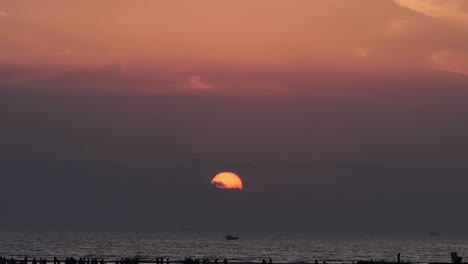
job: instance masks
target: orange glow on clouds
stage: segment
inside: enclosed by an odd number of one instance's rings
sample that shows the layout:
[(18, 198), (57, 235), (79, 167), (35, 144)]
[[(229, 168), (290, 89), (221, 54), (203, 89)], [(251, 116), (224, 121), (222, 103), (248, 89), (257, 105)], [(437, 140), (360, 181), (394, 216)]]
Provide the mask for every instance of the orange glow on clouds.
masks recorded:
[[(0, 5), (0, 64), (53, 65), (83, 68), (105, 67), (111, 65), (157, 65), (161, 67), (230, 66), (255, 66), (266, 70), (271, 66), (283, 66), (302, 67), (312, 66), (373, 69), (378, 68), (440, 68), (465, 74), (468, 70), (464, 65), (450, 59), (435, 63), (432, 58), (442, 52), (455, 52), (465, 57), (468, 53), (466, 42), (468, 35), (468, 0), (390, 0), (385, 1), (365, 0), (346, 1), (332, 0), (299, 0), (293, 1), (273, 0), (225, 1), (162, 1), (142, 0), (136, 5), (129, 0), (74, 1), (44, 0), (40, 1), (3, 1)], [(195, 73), (187, 82), (180, 85), (197, 91), (216, 90), (216, 86)]]
[(236, 174), (229, 172), (221, 172), (214, 177), (211, 182), (214, 185), (218, 188), (223, 189), (243, 189), (243, 187), (242, 180)]

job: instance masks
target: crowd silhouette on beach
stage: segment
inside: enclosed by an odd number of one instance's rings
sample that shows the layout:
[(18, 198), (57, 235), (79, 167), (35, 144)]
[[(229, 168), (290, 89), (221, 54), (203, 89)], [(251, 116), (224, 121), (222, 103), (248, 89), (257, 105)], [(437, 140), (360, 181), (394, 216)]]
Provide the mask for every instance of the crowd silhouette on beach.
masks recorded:
[[(228, 258), (224, 258), (221, 262), (218, 258), (215, 258), (213, 263), (210, 259), (201, 259), (189, 257), (182, 261), (172, 261), (168, 258), (164, 259), (159, 257), (151, 260), (147, 258), (143, 259), (137, 258), (122, 258), (118, 260), (106, 261), (104, 259), (92, 258), (82, 258), (76, 259), (73, 257), (67, 257), (63, 262), (55, 256), (52, 261), (48, 261), (47, 258), (32, 258), (31, 260), (26, 257), (20, 259), (0, 257), (0, 264), (48, 264), (49, 262), (53, 262), (53, 264), (105, 264), (113, 263), (118, 264), (141, 264), (145, 263), (166, 264), (176, 263), (185, 264), (222, 264), (229, 264)], [(390, 263), (403, 264), (401, 263), (409, 264), (412, 262), (405, 262), (401, 260), (401, 253), (397, 253), (397, 261), (392, 261), (388, 262), (384, 260), (376, 261), (370, 258), (370, 261), (362, 260), (355, 262), (353, 260), (352, 264), (383, 264)], [(457, 252), (451, 252), (450, 256), (453, 264), (463, 264), (467, 262), (462, 262), (462, 257), (458, 256)], [(267, 261), (264, 257), (260, 264), (273, 264), (271, 257)], [(319, 260), (315, 260), (313, 264), (319, 264)], [(324, 260), (322, 264), (328, 264)]]
[[(56, 257), (53, 258), (53, 261), (48, 261), (47, 258), (32, 258), (30, 261), (26, 256), (24, 259), (20, 259), (0, 257), (0, 264), (46, 264), (49, 262), (53, 262), (53, 264), (106, 264), (110, 263), (121, 264), (139, 264), (144, 263), (167, 264), (173, 263), (192, 264), (221, 264), (218, 258), (215, 258), (214, 262), (208, 259), (204, 259), (201, 261), (197, 258), (187, 258), (183, 261), (173, 261), (171, 262), (169, 258), (156, 258), (155, 261), (142, 260), (138, 258), (121, 258), (120, 260), (110, 261), (105, 261), (104, 259), (92, 258), (81, 258), (77, 259), (73, 257), (68, 257), (62, 261)], [(271, 257), (268, 262), (264, 259), (262, 260), (262, 264), (273, 264)], [(227, 258), (223, 258), (222, 264), (229, 264)]]
[[(169, 258), (157, 258), (153, 261), (147, 259), (143, 260), (139, 258), (121, 258), (120, 260), (108, 261), (103, 260), (105, 259), (91, 258), (82, 258), (76, 259), (73, 257), (67, 257), (63, 262), (56, 257), (53, 257), (53, 264), (106, 264), (110, 263), (121, 264), (140, 264), (144, 263), (167, 264), (175, 263), (190, 264), (221, 264), (221, 261), (217, 258), (214, 259), (214, 262), (208, 259), (201, 260), (197, 258), (187, 258), (183, 261), (173, 261), (171, 262)], [(34, 258), (29, 262), (27, 257), (21, 260), (12, 257), (10, 258), (0, 257), (0, 264), (47, 264), (48, 262), (46, 258), (40, 258), (38, 259)], [(264, 257), (260, 264), (273, 264), (273, 260), (269, 257), (268, 262)], [(370, 261), (358, 261), (357, 263), (361, 264), (374, 263), (371, 259)], [(227, 257), (222, 260), (222, 264), (229, 264)], [(398, 263), (400, 263), (400, 257), (398, 254)], [(316, 259), (314, 264), (320, 264)], [(327, 264), (327, 262), (323, 260), (322, 264)], [(355, 264), (353, 260), (353, 264)]]

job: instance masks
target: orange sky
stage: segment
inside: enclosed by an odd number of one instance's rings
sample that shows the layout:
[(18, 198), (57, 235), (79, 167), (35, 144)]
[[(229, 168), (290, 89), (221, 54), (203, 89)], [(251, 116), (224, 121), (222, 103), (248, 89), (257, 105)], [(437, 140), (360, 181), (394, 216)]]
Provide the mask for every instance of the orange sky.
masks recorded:
[(50, 0), (34, 1), (1, 0), (0, 5), (0, 63), (21, 64), (53, 64), (85, 67), (120, 64), (197, 65), (221, 64), (228, 65), (319, 65), (345, 67), (432, 67), (467, 74), (468, 48), (468, 2), (463, 0), (358, 0), (352, 1), (330, 0), (295, 0), (205, 1), (177, 0), (173, 1), (141, 0), (137, 2), (125, 0), (73, 1)]
[[(44, 69), (74, 70), (79, 69), (111, 69), (128, 78), (131, 87), (136, 79), (149, 81), (139, 86), (140, 90), (160, 91), (216, 91), (219, 87), (232, 85), (242, 79), (242, 87), (254, 82), (258, 91), (286, 91), (290, 84), (266, 83), (261, 77), (261, 71), (280, 72), (281, 76), (294, 75), (302, 71), (304, 76), (310, 75), (310, 69), (338, 69), (352, 75), (354, 71), (378, 73), (403, 72), (422, 72), (432, 69), (448, 71), (468, 76), (468, 2), (464, 0), (293, 0), (206, 1), (177, 0), (171, 1), (141, 0), (137, 2), (125, 0), (77, 1), (45, 0), (37, 1), (0, 0), (0, 65), (17, 65), (35, 68), (34, 76), (25, 77), (19, 74), (3, 79), (3, 84), (23, 79), (32, 79), (42, 76)], [(256, 75), (248, 76), (249, 69), (256, 71)], [(336, 72), (330, 71), (327, 76), (336, 76)], [(98, 78), (115, 79), (104, 75)]]

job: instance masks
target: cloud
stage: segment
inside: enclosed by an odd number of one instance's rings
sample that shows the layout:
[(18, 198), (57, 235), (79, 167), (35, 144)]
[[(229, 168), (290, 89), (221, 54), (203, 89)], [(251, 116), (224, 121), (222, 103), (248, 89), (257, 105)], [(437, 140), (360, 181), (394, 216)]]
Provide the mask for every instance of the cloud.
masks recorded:
[(226, 189), (227, 187), (224, 183), (217, 181), (213, 181), (212, 184), (218, 188), (222, 189)]
[(201, 90), (209, 90), (215, 88), (212, 84), (208, 83), (205, 81), (203, 81), (199, 75), (191, 75), (188, 81), (188, 86), (190, 89)]
[[(48, 92), (52, 91), (56, 92), (109, 94), (115, 93), (120, 94), (138, 94), (142, 93), (159, 94), (175, 93), (180, 94), (206, 91), (216, 88), (213, 84), (204, 81), (200, 75), (195, 72), (182, 68), (156, 65), (147, 68), (130, 65), (114, 65), (106, 67), (90, 68), (50, 66), (39, 67), (33, 66), (27, 67), (12, 63), (0, 62), (0, 91), (3, 84), (24, 84), (29, 87), (33, 87), (38, 91)], [(57, 51), (56, 54), (61, 56), (65, 59), (74, 54), (73, 50), (66, 48)], [(2, 59), (2, 52), (0, 52), (0, 59)], [(215, 77), (209, 75), (210, 79)]]
[(368, 57), (370, 53), (369, 49), (361, 47), (356, 47), (351, 50), (353, 55), (360, 59)]
[(402, 6), (410, 9), (414, 11), (425, 15), (434, 18), (444, 21), (453, 25), (460, 26), (468, 28), (468, 13), (467, 13), (461, 9), (462, 4), (463, 4), (461, 0), (393, 0), (398, 4)]
[(440, 52), (436, 53), (431, 56), (431, 60), (440, 68), (444, 70), (463, 74), (468, 76), (468, 52), (444, 51)]
[(394, 37), (399, 37), (406, 36), (410, 35), (419, 30), (423, 29), (424, 27), (419, 24), (418, 23), (414, 18), (408, 17), (399, 17), (388, 22), (384, 27), (382, 33), (387, 36)]

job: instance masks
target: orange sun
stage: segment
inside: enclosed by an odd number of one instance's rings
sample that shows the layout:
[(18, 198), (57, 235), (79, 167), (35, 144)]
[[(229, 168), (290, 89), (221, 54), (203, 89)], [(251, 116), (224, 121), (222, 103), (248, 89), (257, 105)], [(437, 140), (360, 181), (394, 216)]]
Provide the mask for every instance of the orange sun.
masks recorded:
[(211, 182), (214, 185), (218, 188), (223, 189), (237, 189), (242, 190), (243, 188), (242, 180), (236, 174), (229, 172), (221, 172), (214, 177)]

